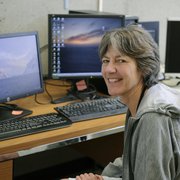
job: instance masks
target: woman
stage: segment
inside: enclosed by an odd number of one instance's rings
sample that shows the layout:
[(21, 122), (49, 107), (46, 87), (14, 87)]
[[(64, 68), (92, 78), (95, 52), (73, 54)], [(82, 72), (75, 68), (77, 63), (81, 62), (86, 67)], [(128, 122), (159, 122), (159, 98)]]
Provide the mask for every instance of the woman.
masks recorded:
[(158, 82), (158, 76), (160, 64), (158, 49), (157, 45), (147, 31), (136, 25), (129, 25), (131, 26), (110, 31), (106, 33), (103, 37), (99, 47), (99, 53), (102, 60), (102, 73), (107, 86), (109, 94), (113, 96), (119, 96), (122, 102), (126, 104), (128, 108), (125, 127), (124, 148), (122, 162), (120, 158), (117, 158), (113, 163), (109, 163), (103, 171), (101, 176), (90, 173), (86, 173), (76, 177), (77, 180), (82, 179), (113, 179), (134, 180), (180, 180), (180, 92), (170, 88)]

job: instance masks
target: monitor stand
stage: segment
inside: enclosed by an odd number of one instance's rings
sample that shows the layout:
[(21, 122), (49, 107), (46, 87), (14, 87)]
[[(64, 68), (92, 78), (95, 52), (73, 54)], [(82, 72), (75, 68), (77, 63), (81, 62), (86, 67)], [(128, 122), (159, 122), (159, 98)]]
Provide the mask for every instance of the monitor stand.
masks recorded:
[(71, 89), (67, 91), (69, 92), (65, 95), (65, 96), (58, 99), (52, 101), (53, 104), (56, 104), (70, 101), (77, 100), (83, 100), (81, 101), (87, 100), (98, 99), (107, 97), (107, 95), (103, 96), (104, 95), (99, 95), (96, 90), (95, 86), (94, 86), (90, 84), (89, 83), (88, 79), (84, 80), (76, 81), (72, 81)]
[(23, 117), (27, 115), (33, 114), (32, 113), (32, 111), (30, 110), (26, 110), (28, 109), (21, 108), (14, 104), (4, 104), (0, 105), (0, 121), (15, 119)]
[(72, 93), (71, 89), (65, 96), (51, 101), (51, 103), (56, 104), (70, 101), (77, 100), (78, 99), (75, 95), (74, 97), (74, 93)]

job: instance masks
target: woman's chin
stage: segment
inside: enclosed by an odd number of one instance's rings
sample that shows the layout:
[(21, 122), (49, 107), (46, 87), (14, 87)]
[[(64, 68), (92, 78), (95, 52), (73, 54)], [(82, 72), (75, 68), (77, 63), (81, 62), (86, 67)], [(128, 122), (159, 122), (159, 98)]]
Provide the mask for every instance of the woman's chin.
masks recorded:
[(114, 96), (118, 96), (120, 94), (116, 91), (114, 91), (108, 90), (109, 95)]

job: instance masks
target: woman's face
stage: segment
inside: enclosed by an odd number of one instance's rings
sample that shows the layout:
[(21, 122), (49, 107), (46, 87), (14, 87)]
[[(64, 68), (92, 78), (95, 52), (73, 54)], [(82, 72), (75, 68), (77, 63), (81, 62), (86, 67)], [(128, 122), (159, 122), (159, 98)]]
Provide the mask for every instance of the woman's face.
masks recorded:
[(102, 59), (102, 74), (106, 83), (108, 90), (109, 94), (113, 96), (129, 97), (136, 89), (142, 82), (142, 72), (138, 71), (135, 59), (132, 58), (128, 56), (126, 56), (122, 54), (116, 49), (115, 49), (111, 46), (110, 46)]

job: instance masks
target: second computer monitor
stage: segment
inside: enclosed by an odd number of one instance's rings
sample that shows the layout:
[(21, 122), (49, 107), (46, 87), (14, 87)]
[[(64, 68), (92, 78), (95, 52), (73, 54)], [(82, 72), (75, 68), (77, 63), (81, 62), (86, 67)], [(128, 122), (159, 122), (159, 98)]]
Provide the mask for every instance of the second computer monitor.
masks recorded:
[[(0, 37), (0, 101), (1, 105), (0, 110), (0, 121), (3, 120), (18, 118), (29, 114), (33, 112), (30, 110), (26, 110), (22, 107), (18, 107), (13, 100), (18, 100), (18, 99), (26, 97), (40, 93), (44, 91), (43, 84), (41, 65), (40, 55), (39, 48), (39, 37), (37, 32), (17, 32), (15, 33), (1, 34)], [(21, 113), (15, 114), (13, 110), (17, 110)], [(13, 106), (9, 105), (13, 101)]]
[(49, 72), (50, 76), (54, 79), (66, 79), (81, 78), (79, 79), (94, 77), (101, 77), (101, 64), (98, 53), (98, 48), (100, 41), (102, 37), (105, 32), (114, 28), (119, 28), (124, 26), (124, 16), (118, 15), (74, 15), (50, 14), (48, 19), (49, 25)]

